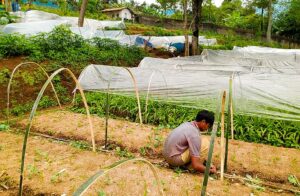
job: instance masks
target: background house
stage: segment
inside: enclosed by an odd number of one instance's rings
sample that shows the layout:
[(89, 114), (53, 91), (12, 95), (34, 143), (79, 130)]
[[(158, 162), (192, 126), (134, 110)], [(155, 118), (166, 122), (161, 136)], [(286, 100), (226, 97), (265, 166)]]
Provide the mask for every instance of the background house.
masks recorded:
[(123, 7), (121, 8), (114, 8), (102, 10), (102, 12), (109, 16), (113, 18), (121, 18), (123, 20), (132, 20), (134, 21), (135, 16), (134, 12), (131, 9)]

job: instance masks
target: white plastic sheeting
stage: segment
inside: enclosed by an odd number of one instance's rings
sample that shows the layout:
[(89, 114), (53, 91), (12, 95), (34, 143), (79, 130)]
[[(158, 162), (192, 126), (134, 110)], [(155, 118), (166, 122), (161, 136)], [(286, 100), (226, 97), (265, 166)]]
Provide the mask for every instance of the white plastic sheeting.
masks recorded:
[[(229, 79), (233, 72), (229, 71), (223, 71), (219, 70), (211, 71), (196, 71), (171, 69), (167, 70), (145, 69), (139, 67), (130, 69), (136, 80), (139, 92), (141, 97), (150, 97), (154, 99), (200, 108), (204, 108), (214, 110), (219, 101), (220, 91), (228, 89)], [(243, 114), (268, 117), (271, 118), (300, 121), (300, 90), (299, 86), (300, 82), (300, 77), (297, 75), (281, 74), (251, 73), (235, 73), (234, 80), (234, 87), (233, 94), (236, 114)], [(79, 80), (84, 90), (93, 91), (106, 91), (109, 85), (111, 92), (125, 94), (134, 94), (134, 87), (133, 82), (127, 70), (121, 67), (116, 67), (100, 65), (89, 65), (80, 75)]]
[[(63, 24), (69, 26), (74, 33), (82, 35), (86, 39), (94, 37), (97, 35), (97, 30), (101, 29), (110, 28), (125, 29), (125, 24), (121, 21), (100, 21), (92, 19), (84, 19), (84, 27), (78, 27), (78, 17), (61, 17), (55, 14), (34, 10), (24, 12), (18, 12), (14, 14), (20, 17), (19, 23), (12, 23), (7, 25), (3, 27), (2, 32), (7, 33), (18, 33), (23, 34), (29, 36), (35, 35), (42, 32), (48, 32), (52, 31), (55, 27)], [(112, 33), (111, 37), (114, 35)], [(110, 33), (105, 33), (108, 34)]]
[[(200, 108), (204, 108), (214, 110), (220, 100), (220, 91), (229, 89), (229, 78), (233, 75), (233, 94), (235, 113), (240, 114), (259, 116), (270, 118), (296, 121), (300, 121), (300, 90), (299, 63), (292, 61), (284, 61), (278, 64), (274, 61), (266, 66), (255, 61), (255, 53), (252, 53), (251, 60), (247, 61), (243, 55), (235, 51), (206, 51), (203, 55), (190, 57), (163, 59), (147, 57), (143, 59), (137, 68), (129, 68), (135, 78), (141, 97), (152, 97), (150, 98)], [(134, 94), (134, 87), (133, 82), (127, 70), (121, 67), (115, 67), (100, 65), (89, 65), (81, 74), (79, 78), (80, 83), (85, 90), (94, 91), (106, 91), (109, 85), (111, 92), (123, 94)], [(294, 54), (286, 54), (288, 60)], [(207, 58), (211, 52), (214, 56)], [(230, 57), (227, 61), (224, 55)], [(260, 53), (257, 60), (261, 60)], [(230, 58), (239, 59), (233, 61)], [(224, 61), (219, 62), (220, 58)]]
[[(81, 35), (86, 39), (90, 39), (94, 37), (107, 38), (119, 41), (120, 44), (125, 45), (135, 45), (143, 47), (145, 44), (153, 48), (163, 48), (172, 52), (176, 51), (181, 52), (184, 50), (184, 46), (185, 40), (184, 36), (147, 36), (131, 35), (127, 35), (122, 31), (118, 30), (106, 31), (104, 30), (108, 28), (113, 29), (125, 29), (126, 27), (123, 21), (102, 21), (91, 19), (85, 19), (83, 27), (78, 27), (78, 17), (62, 17), (55, 14), (48, 13), (42, 11), (32, 10), (25, 12), (17, 12), (12, 14), (20, 16), (19, 23), (15, 23), (9, 24), (4, 27), (2, 31), (5, 33), (18, 33), (23, 34), (29, 36), (35, 35), (42, 32), (49, 32), (59, 25), (64, 24), (70, 27), (71, 31), (77, 34)], [(217, 43), (216, 39), (207, 39), (203, 36), (199, 36), (199, 44), (209, 46), (214, 45)], [(189, 43), (193, 39), (189, 35)]]
[(57, 26), (64, 24), (65, 25), (69, 22), (65, 20), (49, 20), (45, 21), (39, 21), (27, 23), (11, 23), (6, 25), (1, 31), (7, 34), (17, 33), (22, 34), (29, 36), (35, 35), (42, 32), (46, 32), (44, 33), (50, 32)]
[[(170, 51), (174, 52), (175, 51), (183, 51), (185, 41), (185, 37), (183, 36), (139, 36), (140, 40), (142, 40), (135, 44), (143, 45), (148, 44), (148, 46), (155, 48), (163, 48)], [(206, 39), (205, 36), (199, 36), (199, 43), (200, 45), (211, 46), (217, 44), (217, 40), (215, 39)], [(188, 38), (190, 44), (192, 41), (192, 36), (189, 36)]]

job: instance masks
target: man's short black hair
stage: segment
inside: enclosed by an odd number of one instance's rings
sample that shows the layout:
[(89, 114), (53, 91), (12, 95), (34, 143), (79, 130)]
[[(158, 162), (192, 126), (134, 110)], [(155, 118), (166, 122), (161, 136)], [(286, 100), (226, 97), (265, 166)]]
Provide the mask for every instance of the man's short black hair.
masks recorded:
[(214, 121), (214, 113), (206, 110), (202, 110), (200, 111), (199, 111), (197, 115), (195, 120), (198, 122), (203, 121), (201, 120), (205, 120), (207, 124), (208, 123), (209, 123), (211, 127), (213, 125)]

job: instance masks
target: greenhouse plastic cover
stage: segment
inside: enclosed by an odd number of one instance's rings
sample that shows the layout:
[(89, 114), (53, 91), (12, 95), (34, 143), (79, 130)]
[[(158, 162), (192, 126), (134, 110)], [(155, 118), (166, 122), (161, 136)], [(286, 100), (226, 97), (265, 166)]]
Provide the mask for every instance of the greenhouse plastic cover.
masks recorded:
[[(59, 25), (64, 24), (70, 26), (76, 32), (81, 31), (78, 29), (78, 17), (61, 17), (55, 14), (34, 10), (29, 11), (13, 13), (20, 17), (19, 23), (12, 23), (5, 26), (2, 30), (5, 33), (17, 33), (24, 34), (29, 36), (34, 35), (41, 32), (49, 32)], [(112, 28), (125, 29), (125, 24), (121, 21), (102, 21), (91, 19), (85, 18), (83, 27), (81, 30), (84, 31), (84, 35), (89, 34), (85, 37), (91, 37), (95, 35), (95, 31), (100, 29), (104, 29), (107, 27)]]
[[(148, 47), (155, 48), (163, 48), (172, 52), (176, 51), (181, 52), (184, 50), (184, 44), (185, 40), (184, 36), (160, 36), (162, 37), (153, 36), (126, 35), (123, 31), (103, 31), (108, 27), (110, 28), (125, 29), (126, 27), (123, 21), (102, 21), (91, 19), (85, 18), (83, 27), (78, 27), (78, 17), (62, 17), (55, 14), (34, 10), (25, 12), (17, 12), (12, 14), (20, 16), (19, 23), (12, 23), (5, 26), (2, 30), (5, 33), (18, 33), (23, 34), (29, 36), (35, 35), (42, 32), (49, 32), (57, 26), (64, 24), (70, 27), (71, 31), (79, 35), (82, 35), (85, 39), (89, 39), (94, 37), (107, 38), (117, 40), (120, 44), (125, 45), (135, 45), (139, 46), (144, 47), (145, 43)], [(203, 36), (199, 36), (199, 45), (213, 45), (217, 43), (216, 39), (207, 39)], [(189, 36), (189, 42), (191, 42), (191, 36)]]
[[(184, 48), (185, 38), (184, 36), (139, 36), (138, 39), (139, 39), (136, 43), (136, 45), (140, 45), (143, 46), (146, 42), (147, 46), (154, 48), (164, 48), (171, 51), (179, 51), (179, 52), (183, 51)], [(216, 44), (218, 40), (214, 39), (206, 39), (205, 36), (199, 36), (199, 41), (198, 41), (200, 45), (211, 46)], [(192, 39), (192, 35), (187, 38), (189, 39), (189, 43), (191, 43)]]
[[(249, 66), (236, 64), (223, 64), (202, 62), (204, 56), (163, 59), (146, 57), (137, 68), (132, 68), (128, 69), (133, 73), (141, 97), (150, 97), (154, 99), (180, 104), (187, 106), (215, 110), (220, 101), (220, 94), (222, 90), (228, 90), (229, 83), (229, 79), (233, 74), (233, 101), (236, 114), (242, 114), (268, 117), (268, 118), (300, 121), (300, 78), (298, 73), (290, 73), (294, 68), (289, 68), (290, 71), (286, 73), (272, 71), (265, 69), (249, 69)], [(111, 92), (123, 94), (134, 94), (134, 85), (129, 73), (125, 68), (100, 65), (89, 65), (80, 75), (79, 80), (84, 90), (95, 91), (106, 91), (109, 85)]]

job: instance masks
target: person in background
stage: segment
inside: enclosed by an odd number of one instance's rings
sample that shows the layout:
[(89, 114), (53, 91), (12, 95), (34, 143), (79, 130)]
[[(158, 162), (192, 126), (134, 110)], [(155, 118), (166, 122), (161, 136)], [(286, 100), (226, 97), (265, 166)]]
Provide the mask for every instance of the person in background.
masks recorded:
[[(201, 110), (197, 115), (194, 121), (190, 122), (186, 122), (182, 124), (171, 132), (167, 138), (164, 144), (163, 155), (165, 159), (169, 165), (174, 167), (179, 166), (188, 166), (199, 172), (204, 173), (206, 168), (205, 163), (205, 159), (208, 154), (209, 145), (210, 143), (208, 138), (201, 137), (201, 133), (209, 129), (213, 125), (214, 121), (214, 113), (206, 110)], [(210, 169), (210, 173), (216, 173), (216, 167), (212, 165)]]

